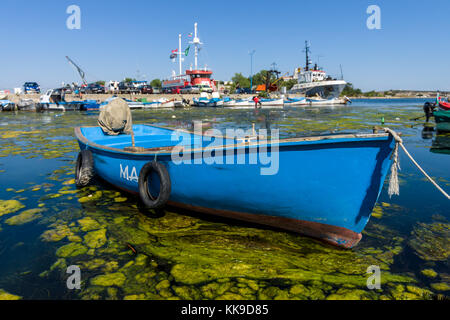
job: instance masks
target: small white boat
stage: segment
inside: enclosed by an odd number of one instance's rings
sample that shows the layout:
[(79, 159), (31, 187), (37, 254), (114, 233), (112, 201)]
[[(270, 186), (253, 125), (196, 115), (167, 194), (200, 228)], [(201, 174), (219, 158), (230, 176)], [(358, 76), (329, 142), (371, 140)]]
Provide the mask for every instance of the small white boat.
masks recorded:
[(337, 104), (343, 105), (347, 104), (349, 100), (348, 98), (333, 98), (329, 99), (308, 99), (310, 103), (310, 105), (314, 106), (325, 105), (339, 105)]
[(284, 105), (284, 101), (281, 97), (280, 99), (260, 99), (261, 105), (264, 106), (282, 106)]
[(311, 103), (305, 98), (303, 97), (301, 98), (287, 98), (287, 100), (284, 100), (284, 105), (287, 106), (297, 106), (304, 105), (302, 106), (308, 105)]
[(157, 100), (153, 100), (154, 104), (155, 102), (155, 107), (166, 108), (171, 108), (175, 107), (175, 105), (174, 100), (169, 100), (165, 98), (161, 98)]

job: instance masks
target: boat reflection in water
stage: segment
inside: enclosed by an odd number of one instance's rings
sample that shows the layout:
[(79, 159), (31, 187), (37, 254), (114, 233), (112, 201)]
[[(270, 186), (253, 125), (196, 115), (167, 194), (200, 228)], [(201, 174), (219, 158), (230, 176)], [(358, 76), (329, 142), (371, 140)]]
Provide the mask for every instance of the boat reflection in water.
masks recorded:
[(434, 153), (445, 154), (450, 154), (450, 133), (445, 133), (447, 134), (437, 134), (434, 139), (430, 151)]

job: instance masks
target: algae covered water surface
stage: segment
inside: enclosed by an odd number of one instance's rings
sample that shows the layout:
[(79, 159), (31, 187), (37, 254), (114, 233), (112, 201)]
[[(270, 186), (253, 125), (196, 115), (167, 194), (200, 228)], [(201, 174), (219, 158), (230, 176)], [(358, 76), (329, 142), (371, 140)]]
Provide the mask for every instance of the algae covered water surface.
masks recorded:
[[(359, 245), (351, 250), (343, 250), (297, 234), (170, 208), (157, 213), (141, 207), (136, 197), (120, 191), (101, 181), (79, 190), (74, 186), (74, 162), (79, 148), (72, 129), (80, 125), (96, 125), (97, 115), (84, 113), (0, 113), (0, 299), (302, 299), (428, 299), (450, 293), (449, 251), (450, 243), (449, 204), (401, 153), (400, 196), (389, 199), (385, 187)], [(193, 109), (132, 111), (134, 123), (148, 123), (188, 129), (194, 120), (201, 120), (218, 129), (233, 128), (250, 129), (254, 123), (256, 128), (279, 129), (281, 138), (342, 132), (369, 132), (384, 119), (385, 125), (402, 132), (405, 145), (422, 166), (446, 190), (450, 189), (450, 134), (434, 133), (433, 128), (413, 119), (421, 116), (424, 100), (360, 100), (344, 107), (265, 109), (256, 112), (252, 109), (200, 108)], [(81, 271), (81, 290), (67, 289), (68, 266), (78, 266)], [(367, 289), (368, 267), (374, 265), (381, 268), (381, 289)]]

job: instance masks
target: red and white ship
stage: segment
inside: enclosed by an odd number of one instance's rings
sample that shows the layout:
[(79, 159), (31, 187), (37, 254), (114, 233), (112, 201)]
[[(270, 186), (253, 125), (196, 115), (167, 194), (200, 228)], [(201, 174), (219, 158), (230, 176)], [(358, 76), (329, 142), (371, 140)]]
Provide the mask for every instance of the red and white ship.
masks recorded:
[(203, 44), (198, 37), (197, 32), (197, 22), (194, 25), (194, 35), (193, 40), (189, 43), (194, 45), (195, 52), (194, 55), (194, 69), (186, 70), (184, 74), (182, 72), (182, 57), (183, 55), (187, 56), (190, 47), (184, 51), (182, 51), (181, 44), (181, 33), (179, 36), (179, 48), (172, 51), (171, 58), (178, 56), (179, 68), (179, 75), (175, 75), (170, 79), (163, 81), (162, 88), (164, 92), (179, 93), (185, 89), (192, 87), (192, 92), (208, 91), (210, 92), (217, 91), (216, 81), (211, 78), (213, 72), (205, 67), (202, 69), (198, 69), (198, 58), (199, 46)]

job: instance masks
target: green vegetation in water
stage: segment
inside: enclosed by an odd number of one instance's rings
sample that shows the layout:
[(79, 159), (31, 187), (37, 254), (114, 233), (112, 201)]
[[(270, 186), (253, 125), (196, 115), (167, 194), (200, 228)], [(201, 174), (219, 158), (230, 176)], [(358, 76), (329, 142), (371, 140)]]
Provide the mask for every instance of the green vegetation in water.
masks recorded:
[[(63, 164), (51, 169), (44, 181), (40, 181), (8, 191), (9, 202), (0, 201), (0, 215), (12, 214), (24, 208), (22, 201), (30, 208), (46, 208), (43, 212), (22, 216), (24, 221), (40, 215), (39, 225), (45, 227), (40, 238), (47, 247), (55, 247), (55, 257), (40, 274), (45, 280), (64, 273), (67, 265), (79, 265), (83, 272), (82, 290), (76, 293), (79, 299), (325, 299), (422, 299), (431, 292), (442, 292), (449, 279), (435, 266), (420, 266), (424, 271), (431, 267), (436, 271), (430, 285), (419, 282), (413, 273), (398, 273), (393, 266), (407, 244), (419, 249), (418, 257), (427, 256), (444, 257), (443, 248), (432, 250), (422, 244), (428, 237), (419, 232), (409, 239), (383, 224), (389, 218), (404, 210), (398, 206), (381, 202), (375, 207), (372, 219), (364, 232), (364, 239), (355, 250), (342, 250), (296, 234), (257, 227), (247, 227), (231, 221), (212, 221), (185, 213), (167, 211), (161, 214), (139, 211), (135, 197), (101, 185), (74, 189), (74, 161), (78, 147), (73, 135), (73, 125), (96, 125), (96, 117), (74, 114), (60, 117), (47, 124), (33, 123), (28, 126), (30, 131), (24, 134), (23, 123), (0, 127), (0, 157), (21, 156), (26, 158), (57, 159)], [(273, 128), (280, 128), (281, 137), (293, 137), (314, 134), (363, 131), (368, 132), (384, 117), (387, 125), (399, 128), (415, 125), (410, 119), (422, 115), (421, 110), (378, 110), (374, 108), (365, 108), (354, 111), (344, 108), (338, 109), (331, 113), (324, 109), (305, 109), (301, 113), (288, 110), (262, 112), (256, 120), (253, 111), (215, 110), (213, 117), (201, 110), (159, 110), (154, 113), (133, 111), (135, 123), (158, 121), (177, 128), (181, 123), (171, 121), (173, 114), (178, 119), (202, 119), (211, 121), (214, 128), (227, 127), (231, 117), (237, 127), (250, 128), (253, 120), (262, 128), (269, 119)], [(368, 290), (366, 286), (369, 265), (379, 265), (382, 270), (382, 290)], [(439, 233), (442, 226), (431, 231)], [(441, 232), (436, 242), (446, 234)], [(25, 195), (29, 200), (18, 200)]]
[(413, 238), (409, 241), (409, 245), (414, 249), (416, 253), (421, 259), (429, 261), (446, 261), (450, 255), (450, 224), (442, 222), (435, 222), (430, 224), (423, 223), (419, 223), (412, 233)]

